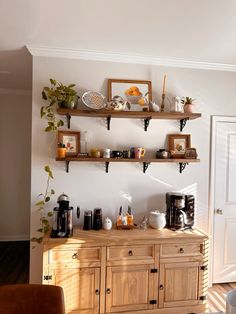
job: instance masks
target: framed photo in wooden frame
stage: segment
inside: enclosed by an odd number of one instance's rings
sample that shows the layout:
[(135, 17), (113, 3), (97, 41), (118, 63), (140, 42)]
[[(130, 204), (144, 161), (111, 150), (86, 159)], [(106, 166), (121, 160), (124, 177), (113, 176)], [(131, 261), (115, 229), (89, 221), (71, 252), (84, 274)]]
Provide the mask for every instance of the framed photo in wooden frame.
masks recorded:
[(60, 143), (65, 145), (66, 151), (66, 156), (77, 156), (80, 151), (80, 132), (72, 131), (58, 131), (58, 144)]
[(108, 79), (108, 101), (112, 100), (114, 96), (120, 96), (126, 101), (130, 102), (130, 111), (149, 111), (149, 104), (152, 99), (152, 86), (151, 81), (141, 80), (136, 80), (116, 79)]
[(185, 158), (186, 149), (190, 148), (191, 146), (191, 135), (189, 134), (169, 134), (168, 137), (168, 149), (171, 153), (172, 158)]

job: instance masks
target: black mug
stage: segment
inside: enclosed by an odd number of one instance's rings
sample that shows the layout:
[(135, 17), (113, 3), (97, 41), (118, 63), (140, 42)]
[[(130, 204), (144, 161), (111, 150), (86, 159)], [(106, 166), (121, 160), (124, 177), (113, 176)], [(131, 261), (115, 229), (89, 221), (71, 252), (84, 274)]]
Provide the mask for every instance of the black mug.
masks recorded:
[(115, 158), (119, 158), (123, 157), (123, 152), (122, 151), (118, 151), (114, 150), (116, 151), (112, 151), (112, 157)]
[(84, 221), (83, 230), (91, 230), (92, 228), (92, 211), (90, 210), (86, 211), (84, 213)]

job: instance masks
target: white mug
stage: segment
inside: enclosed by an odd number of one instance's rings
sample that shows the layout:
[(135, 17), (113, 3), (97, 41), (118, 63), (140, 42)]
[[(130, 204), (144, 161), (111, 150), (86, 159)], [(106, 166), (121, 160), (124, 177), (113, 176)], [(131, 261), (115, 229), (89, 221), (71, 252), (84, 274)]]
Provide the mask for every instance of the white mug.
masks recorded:
[(103, 150), (103, 158), (110, 158), (111, 150), (108, 148), (107, 148)]

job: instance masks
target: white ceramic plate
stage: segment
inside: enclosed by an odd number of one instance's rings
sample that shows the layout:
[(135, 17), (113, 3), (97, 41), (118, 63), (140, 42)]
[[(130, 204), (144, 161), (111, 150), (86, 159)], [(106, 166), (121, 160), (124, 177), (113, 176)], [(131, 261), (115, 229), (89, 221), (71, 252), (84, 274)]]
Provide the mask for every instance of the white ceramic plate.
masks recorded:
[(88, 107), (92, 109), (97, 109), (95, 110), (102, 109), (105, 107), (105, 96), (98, 92), (90, 91), (88, 91), (83, 94), (82, 99), (83, 103)]

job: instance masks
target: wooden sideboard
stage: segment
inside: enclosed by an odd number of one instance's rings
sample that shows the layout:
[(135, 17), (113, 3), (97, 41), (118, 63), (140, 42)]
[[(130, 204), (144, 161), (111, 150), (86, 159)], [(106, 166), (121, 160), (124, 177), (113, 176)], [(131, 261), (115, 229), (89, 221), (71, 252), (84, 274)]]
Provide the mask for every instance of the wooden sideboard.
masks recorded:
[(43, 283), (63, 286), (66, 304), (67, 314), (122, 313), (177, 314), (200, 313), (205, 311), (206, 297), (208, 282), (207, 270), (208, 260), (208, 235), (199, 230), (175, 232), (167, 229), (159, 230), (150, 229), (144, 230), (134, 229), (136, 230), (86, 231), (75, 229), (72, 238), (62, 239), (51, 239), (47, 235), (44, 239), (43, 272)]

